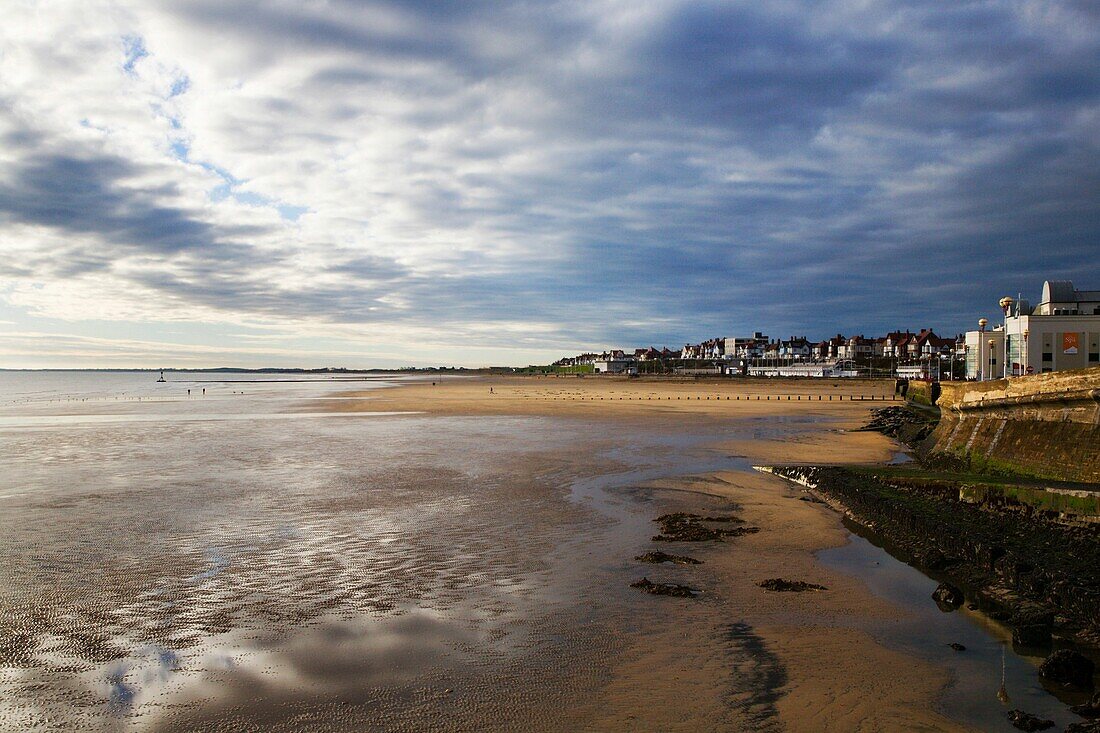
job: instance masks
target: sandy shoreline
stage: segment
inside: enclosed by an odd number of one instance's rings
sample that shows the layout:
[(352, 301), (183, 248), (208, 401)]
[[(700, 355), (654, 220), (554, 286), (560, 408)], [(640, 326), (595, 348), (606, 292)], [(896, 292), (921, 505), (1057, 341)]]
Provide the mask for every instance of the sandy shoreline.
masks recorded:
[[(867, 631), (868, 625), (898, 616), (899, 609), (871, 594), (858, 579), (821, 565), (814, 553), (846, 543), (847, 534), (838, 515), (820, 504), (801, 501), (788, 484), (771, 476), (732, 470), (659, 481), (654, 487), (709, 494), (737, 503), (741, 518), (764, 531), (737, 539), (708, 554), (707, 564), (723, 594), (724, 613), (749, 625), (782, 671), (781, 679), (762, 678), (761, 686), (781, 685), (772, 703), (783, 729), (799, 731), (956, 730), (966, 729), (934, 711), (936, 700), (950, 679), (946, 670), (881, 646)], [(672, 431), (686, 420), (715, 426), (714, 448), (755, 462), (872, 463), (890, 459), (899, 447), (879, 434), (845, 432), (864, 423), (873, 402), (851, 401), (852, 396), (890, 398), (892, 382), (810, 382), (803, 380), (756, 380), (712, 382), (631, 380), (615, 378), (476, 378), (410, 385), (365, 393), (326, 407), (346, 411), (411, 411), (450, 415), (514, 415), (566, 417), (617, 422), (642, 420)], [(676, 635), (691, 634), (690, 625), (626, 651), (615, 668), (605, 712), (597, 729), (645, 730), (652, 726), (675, 728), (677, 703), (693, 696), (693, 686), (704, 683), (707, 665), (656, 676), (654, 671), (675, 663)], [(775, 576), (812, 581), (829, 587), (825, 593), (771, 593), (758, 588), (756, 582)], [(643, 689), (653, 701), (647, 709), (666, 709), (667, 718), (648, 716), (632, 725), (630, 711), (638, 702)], [(724, 439), (723, 425), (749, 420), (760, 425), (751, 438)], [(823, 421), (815, 428), (788, 429), (784, 421), (809, 418)]]
[[(0, 728), (160, 731), (227, 730), (743, 731), (957, 730), (963, 727), (935, 712), (958, 674), (938, 637), (902, 654), (882, 629), (908, 634), (922, 607), (887, 601), (872, 577), (828, 559), (855, 547), (837, 514), (752, 465), (773, 462), (876, 462), (891, 459), (898, 447), (879, 434), (847, 431), (864, 423), (869, 412), (893, 391), (890, 383), (747, 380), (743, 382), (460, 378), (420, 381), (358, 393), (214, 393), (206, 401), (148, 402), (122, 416), (102, 403), (111, 420), (0, 429), (0, 460), (7, 468), (0, 541)], [(734, 516), (759, 532), (699, 543), (653, 541), (656, 517), (669, 511)], [(686, 584), (700, 591), (694, 599), (647, 596), (630, 585), (644, 576), (656, 583)], [(827, 592), (773, 593), (757, 585), (774, 576), (822, 584)], [(656, 550), (692, 556), (700, 565), (646, 564), (636, 558)]]

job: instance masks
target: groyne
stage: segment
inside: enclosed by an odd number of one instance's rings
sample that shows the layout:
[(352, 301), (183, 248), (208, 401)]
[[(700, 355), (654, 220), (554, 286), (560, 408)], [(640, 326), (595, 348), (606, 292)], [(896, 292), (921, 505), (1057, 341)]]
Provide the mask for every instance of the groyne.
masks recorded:
[(1060, 481), (1100, 483), (1100, 367), (981, 382), (942, 382), (936, 402), (941, 414), (940, 423), (919, 448), (928, 461), (954, 465), (975, 472), (1013, 474)]

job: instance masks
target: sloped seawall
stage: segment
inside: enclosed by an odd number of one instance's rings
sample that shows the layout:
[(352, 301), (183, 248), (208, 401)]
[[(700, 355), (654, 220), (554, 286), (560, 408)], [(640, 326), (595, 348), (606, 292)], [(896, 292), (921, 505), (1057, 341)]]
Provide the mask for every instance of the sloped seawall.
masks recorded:
[(1061, 481), (1100, 483), (1100, 367), (985, 382), (943, 382), (937, 403), (941, 412), (941, 422), (921, 447), (931, 461), (953, 462), (974, 471), (994, 473), (1013, 473)]

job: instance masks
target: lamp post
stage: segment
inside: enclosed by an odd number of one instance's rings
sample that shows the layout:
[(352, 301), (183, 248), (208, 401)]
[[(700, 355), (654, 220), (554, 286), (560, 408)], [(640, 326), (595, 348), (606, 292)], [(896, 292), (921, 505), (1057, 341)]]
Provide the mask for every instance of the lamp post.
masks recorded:
[(979, 328), (978, 355), (978, 381), (984, 381), (985, 377), (984, 366), (984, 356), (982, 353), (982, 347), (984, 339), (984, 334), (985, 328), (988, 322), (986, 318), (980, 318), (978, 322)]
[(989, 348), (989, 379), (993, 379), (994, 355), (994, 348), (995, 340), (991, 338), (987, 341)]

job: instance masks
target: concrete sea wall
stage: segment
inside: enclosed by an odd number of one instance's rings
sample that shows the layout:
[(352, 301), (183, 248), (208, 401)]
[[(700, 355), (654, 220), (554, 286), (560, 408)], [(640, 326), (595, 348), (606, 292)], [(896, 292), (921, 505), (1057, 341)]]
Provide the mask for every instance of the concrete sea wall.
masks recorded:
[(941, 422), (922, 447), (929, 457), (961, 462), (972, 470), (991, 473), (1008, 472), (1061, 481), (1100, 483), (1100, 367), (982, 382), (943, 382), (937, 404), (941, 411)]

